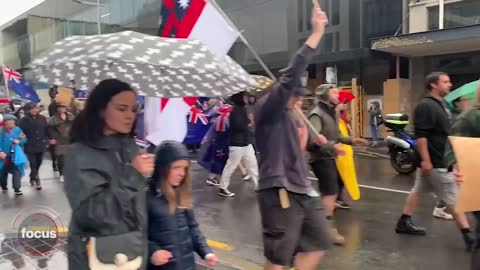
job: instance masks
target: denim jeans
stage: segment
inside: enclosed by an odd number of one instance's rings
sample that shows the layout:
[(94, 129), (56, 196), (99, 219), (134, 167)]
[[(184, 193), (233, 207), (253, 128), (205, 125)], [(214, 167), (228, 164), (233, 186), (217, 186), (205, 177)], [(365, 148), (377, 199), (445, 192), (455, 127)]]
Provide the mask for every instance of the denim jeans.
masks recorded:
[(370, 125), (372, 140), (374, 141), (378, 141), (378, 127), (374, 125)]

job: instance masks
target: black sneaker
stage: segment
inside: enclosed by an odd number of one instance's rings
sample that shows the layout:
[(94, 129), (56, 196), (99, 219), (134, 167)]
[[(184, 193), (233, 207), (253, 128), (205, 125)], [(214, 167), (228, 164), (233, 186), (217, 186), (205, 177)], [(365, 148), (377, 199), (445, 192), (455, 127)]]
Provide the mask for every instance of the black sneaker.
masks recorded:
[(218, 180), (215, 178), (208, 178), (206, 181), (207, 184), (213, 186), (219, 186), (220, 184), (219, 180)]
[(42, 190), (42, 187), (40, 183), (37, 183), (36, 186), (36, 190)]
[(35, 185), (35, 179), (34, 178), (30, 178), (30, 185), (33, 186)]
[(337, 200), (336, 203), (336, 208), (345, 209), (349, 209), (351, 208), (350, 205), (343, 201), (339, 200)]
[(219, 194), (220, 196), (229, 197), (234, 197), (235, 195), (235, 194), (231, 192), (227, 189), (220, 189)]
[(24, 194), (23, 193), (21, 190), (20, 190), (15, 190), (15, 195), (19, 196)]
[(2, 188), (2, 192), (5, 193), (7, 193), (8, 192), (8, 188)]
[(406, 218), (408, 219), (400, 219), (397, 224), (396, 229), (396, 233), (401, 234), (405, 234), (422, 236), (426, 235), (426, 231), (424, 228), (418, 227), (414, 224), (411, 218)]

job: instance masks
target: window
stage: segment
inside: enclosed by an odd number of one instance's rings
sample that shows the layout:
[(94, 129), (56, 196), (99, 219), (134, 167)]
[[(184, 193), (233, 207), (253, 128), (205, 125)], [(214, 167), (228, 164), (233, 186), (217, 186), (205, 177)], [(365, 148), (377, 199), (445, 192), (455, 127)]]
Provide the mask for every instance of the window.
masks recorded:
[(332, 25), (336, 25), (340, 24), (340, 1), (338, 0), (332, 0), (332, 9), (331, 13), (332, 21)]
[(323, 38), (322, 40), (321, 51), (323, 53), (331, 53), (333, 50), (333, 34), (331, 33), (326, 33)]
[(304, 32), (304, 16), (305, 18), (304, 11), (304, 1), (306, 0), (299, 0), (297, 1), (298, 7), (297, 5), (298, 17), (298, 32)]
[(363, 46), (369, 47), (370, 39), (380, 37), (394, 35), (402, 23), (402, 1), (390, 0), (366, 0), (363, 5), (363, 26), (364, 33), (363, 42), (364, 42)]
[(435, 30), (439, 29), (439, 7), (437, 6), (433, 7), (428, 8), (428, 29), (431, 30)]
[[(465, 0), (463, 1), (457, 2), (449, 4), (445, 4), (444, 19), (444, 28), (451, 28), (471, 25), (480, 24), (480, 1), (476, 0)], [(439, 29), (439, 7), (435, 6), (428, 9), (428, 24), (429, 30), (434, 30)]]
[[(306, 9), (306, 18), (310, 18), (311, 14), (312, 14), (313, 6), (313, 2), (311, 0), (307, 0)], [(307, 20), (307, 29), (308, 31), (312, 30), (312, 28), (311, 24), (309, 20)]]
[(340, 50), (340, 32), (335, 32), (334, 35), (335, 38), (334, 43), (334, 51), (339, 52)]

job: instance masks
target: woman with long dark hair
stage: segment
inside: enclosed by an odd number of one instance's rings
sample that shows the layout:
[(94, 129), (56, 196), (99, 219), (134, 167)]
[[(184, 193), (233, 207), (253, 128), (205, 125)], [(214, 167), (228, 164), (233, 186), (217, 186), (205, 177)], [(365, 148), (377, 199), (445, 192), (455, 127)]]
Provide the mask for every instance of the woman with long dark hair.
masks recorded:
[(87, 101), (85, 109), (75, 118), (71, 131), (72, 144), (65, 158), (65, 190), (72, 212), (69, 235), (69, 269), (79, 270), (96, 269), (104, 269), (106, 263), (109, 267), (124, 265), (122, 269), (144, 269), (147, 259), (146, 225), (147, 226), (145, 193), (146, 179), (153, 171), (153, 156), (139, 152), (133, 137), (136, 114), (136, 92), (127, 84), (115, 79), (101, 81), (91, 93)]

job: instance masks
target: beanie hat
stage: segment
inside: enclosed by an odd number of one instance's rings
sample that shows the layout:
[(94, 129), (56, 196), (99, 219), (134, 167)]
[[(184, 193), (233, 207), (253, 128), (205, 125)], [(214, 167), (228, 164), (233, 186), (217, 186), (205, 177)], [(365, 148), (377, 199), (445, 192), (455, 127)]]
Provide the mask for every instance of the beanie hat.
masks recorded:
[(10, 120), (16, 121), (17, 119), (17, 117), (11, 114), (7, 114), (5, 115), (4, 116), (3, 121), (12, 121)]
[(328, 98), (329, 90), (337, 87), (333, 84), (322, 84), (317, 87), (315, 91), (315, 96), (319, 99), (323, 101), (328, 101)]
[(151, 190), (155, 193), (160, 181), (162, 181), (170, 165), (174, 162), (180, 160), (190, 160), (190, 156), (185, 146), (177, 141), (165, 141), (157, 148), (156, 152), (155, 167), (154, 172), (152, 176), (151, 183)]
[(33, 109), (37, 107), (37, 104), (33, 102), (29, 102), (24, 105), (24, 109), (27, 113), (28, 112)]

